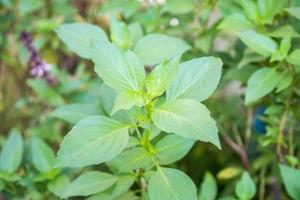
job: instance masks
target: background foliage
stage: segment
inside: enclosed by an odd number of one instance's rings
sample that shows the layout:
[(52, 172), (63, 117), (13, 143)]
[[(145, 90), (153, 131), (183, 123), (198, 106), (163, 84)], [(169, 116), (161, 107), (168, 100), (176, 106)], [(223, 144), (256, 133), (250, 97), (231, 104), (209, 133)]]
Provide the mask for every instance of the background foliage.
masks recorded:
[[(211, 115), (217, 123), (222, 151), (210, 143), (185, 141), (163, 133), (165, 137), (154, 140), (155, 149), (162, 152), (158, 158), (161, 165), (161, 174), (165, 174), (175, 192), (186, 185), (195, 184), (197, 188), (189, 187), (191, 193), (197, 192), (197, 198), (206, 200), (217, 199), (300, 199), (299, 142), (300, 96), (300, 41), (300, 2), (296, 0), (167, 0), (148, 1), (56, 0), (0, 0), (0, 56), (0, 127), (1, 139), (0, 170), (0, 186), (2, 199), (58, 199), (62, 197), (84, 195), (91, 199), (148, 199), (144, 189), (149, 187), (150, 199), (158, 199), (155, 185), (164, 186), (160, 176), (143, 173), (149, 164), (146, 159), (139, 163), (132, 163), (132, 159), (144, 154), (143, 148), (134, 148), (124, 156), (109, 163), (85, 167), (68, 156), (69, 164), (80, 168), (60, 168), (56, 166), (64, 166), (56, 155), (63, 138), (76, 122), (91, 115), (110, 115), (115, 93), (107, 87), (94, 71), (93, 63), (89, 59), (94, 57), (84, 42), (80, 43), (86, 34), (95, 34), (103, 36), (97, 42), (109, 40), (123, 49), (131, 49), (140, 57), (148, 72), (152, 71), (153, 66), (166, 60), (171, 60), (164, 65), (176, 65), (176, 59), (172, 60), (173, 56), (182, 54), (180, 62), (206, 56), (217, 56), (223, 61), (222, 76), (217, 89), (212, 96), (197, 96), (197, 101), (203, 101), (210, 111)], [(92, 26), (75, 29), (76, 34), (83, 36), (74, 39), (67, 24), (74, 23), (90, 23), (103, 28), (104, 32)], [(165, 89), (156, 88), (149, 85), (152, 97), (161, 96)], [(169, 79), (172, 75), (172, 71), (164, 72), (157, 67), (157, 76), (165, 73)], [(163, 147), (170, 143), (176, 145), (168, 152), (163, 153)], [(197, 87), (199, 94), (205, 94), (207, 87)], [(114, 112), (125, 108), (121, 98), (119, 108), (114, 107)], [(176, 92), (167, 93), (167, 98), (175, 98)], [(114, 81), (103, 78), (104, 82), (113, 85)], [(193, 110), (181, 105), (187, 113)], [(131, 140), (129, 144), (134, 146), (136, 141)], [(82, 185), (92, 184), (83, 190)], [(123, 84), (113, 89), (123, 89)], [(160, 34), (169, 35), (161, 39)], [(87, 197), (75, 197), (73, 199), (82, 199)], [(104, 184), (97, 180), (106, 180)], [(124, 105), (129, 109), (132, 105)], [(206, 78), (212, 80), (215, 76)], [(139, 104), (137, 97), (135, 105)], [(195, 198), (184, 196), (189, 199)]]

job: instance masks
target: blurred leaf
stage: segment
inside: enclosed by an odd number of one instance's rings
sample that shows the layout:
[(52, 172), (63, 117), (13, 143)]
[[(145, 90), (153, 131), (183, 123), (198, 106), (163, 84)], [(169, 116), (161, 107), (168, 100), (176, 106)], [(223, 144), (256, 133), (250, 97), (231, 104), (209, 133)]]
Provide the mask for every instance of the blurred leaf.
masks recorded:
[(215, 200), (217, 196), (217, 184), (215, 179), (211, 173), (210, 172), (206, 172), (204, 176), (204, 179), (201, 185), (199, 193), (199, 200)]
[(287, 60), (290, 64), (296, 65), (300, 65), (300, 49), (297, 49), (293, 51), (288, 55)]
[(140, 24), (141, 23), (135, 22), (128, 25), (128, 26), (130, 34), (132, 38), (133, 45), (135, 45), (137, 41), (143, 37), (143, 30)]
[(2, 148), (2, 150), (0, 156), (0, 170), (8, 173), (12, 173), (16, 171), (20, 165), (21, 161), (22, 161), (23, 151), (23, 142), (22, 137), (19, 131), (15, 129), (13, 129), (10, 133)]
[(81, 167), (89, 165), (98, 164), (110, 160), (117, 155), (127, 146), (129, 138), (128, 131), (128, 125), (119, 122), (113, 119), (102, 116), (90, 116), (78, 122), (71, 131), (67, 134), (62, 142), (58, 153), (56, 167)]
[(49, 191), (53, 193), (54, 194), (59, 197), (62, 196), (63, 196), (63, 194), (66, 188), (70, 183), (70, 179), (66, 176), (65, 175), (61, 175), (59, 176), (55, 179), (48, 183), (47, 187)]
[(210, 113), (204, 105), (194, 100), (188, 99), (178, 99), (167, 103), (157, 108), (155, 108), (152, 114), (152, 119), (155, 125), (160, 129), (168, 133), (174, 133), (178, 135), (183, 137), (212, 143), (220, 149), (221, 148), (218, 134), (218, 130), (215, 121), (210, 117)]
[(258, 23), (260, 19), (259, 12), (258, 8), (255, 2), (250, 0), (241, 0), (240, 2), (247, 17), (249, 19), (256, 23)]
[(234, 13), (229, 16), (225, 18), (224, 19), (220, 24), (218, 27), (220, 29), (239, 30), (252, 29), (255, 25), (250, 21), (241, 13)]
[(151, 176), (148, 187), (149, 197), (150, 200), (172, 200), (176, 199), (185, 200), (197, 200), (197, 190), (192, 180), (185, 174), (177, 169), (165, 168), (158, 167), (156, 172)]
[(64, 198), (66, 198), (72, 196), (86, 196), (98, 193), (104, 191), (109, 188), (117, 181), (117, 177), (114, 176), (108, 173), (101, 172), (95, 171), (90, 171), (82, 174), (73, 181), (72, 181), (70, 185), (67, 186), (62, 196)]
[(268, 36), (273, 37), (283, 38), (287, 37), (291, 37), (291, 38), (295, 37), (299, 38), (300, 36), (300, 34), (296, 32), (292, 26), (288, 25), (286, 25), (279, 27), (279, 28), (272, 32), (267, 32)]
[(245, 104), (248, 104), (253, 102), (261, 98), (271, 92), (276, 86), (280, 80), (280, 77), (276, 69), (268, 68), (261, 68), (251, 75), (250, 79), (248, 80), (247, 87), (246, 91)]
[(217, 178), (222, 180), (223, 179), (225, 180), (234, 178), (235, 177), (241, 173), (241, 169), (237, 167), (228, 167), (226, 168), (225, 168), (218, 172), (217, 177)]
[(276, 51), (277, 47), (277, 45), (275, 41), (274, 41), (270, 38), (266, 36), (256, 32), (252, 30), (246, 30), (248, 31), (243, 31), (238, 33), (239, 38), (251, 49), (256, 52), (264, 56), (269, 56)]
[(36, 11), (40, 9), (43, 5), (43, 1), (41, 0), (21, 0), (18, 5), (18, 9), (21, 15), (23, 15), (31, 13)]
[(55, 162), (55, 155), (51, 148), (42, 140), (40, 138), (34, 137), (31, 140), (31, 155), (34, 167), (40, 172), (48, 172), (53, 169), (52, 168)]
[(186, 0), (184, 1), (180, 0), (168, 0), (164, 6), (163, 8), (163, 12), (168, 12), (172, 14), (178, 15), (182, 14), (186, 14), (191, 13), (195, 8), (196, 10), (195, 4), (193, 0)]
[(100, 110), (99, 105), (93, 104), (78, 103), (74, 104), (70, 104), (61, 106), (55, 109), (51, 114), (51, 116), (64, 120), (70, 123), (76, 123), (82, 119), (92, 115), (102, 114), (102, 112)]
[(284, 9), (292, 16), (300, 20), (300, 7), (291, 7), (289, 8)]
[(282, 74), (278, 83), (276, 87), (277, 89), (276, 88), (276, 93), (278, 93), (282, 91), (291, 85), (292, 81), (293, 81), (293, 77), (291, 73), (288, 71)]
[(124, 193), (126, 193), (134, 183), (136, 177), (133, 175), (123, 175), (119, 176), (115, 184), (112, 188), (112, 197), (115, 197), (124, 196)]
[(159, 140), (155, 146), (156, 152), (156, 156), (158, 157), (160, 165), (167, 165), (175, 162), (179, 160), (185, 156), (189, 151), (192, 147), (195, 142), (194, 140), (188, 139), (172, 134), (169, 135), (164, 137), (163, 139)]
[(134, 48), (134, 52), (141, 58), (142, 62), (146, 65), (154, 65), (162, 62), (163, 61), (175, 58), (180, 56), (185, 52), (190, 49), (190, 47), (186, 42), (179, 38), (174, 37), (155, 33), (157, 34), (150, 34), (145, 36), (139, 40)]
[(177, 98), (185, 98), (194, 99), (201, 102), (207, 99), (213, 92), (216, 88), (219, 82), (221, 75), (222, 66), (222, 62), (219, 58), (213, 57), (203, 57), (196, 59), (190, 60), (180, 64), (178, 72), (174, 80), (169, 88), (167, 89), (166, 94), (167, 101), (171, 101)]
[(132, 39), (128, 26), (123, 22), (119, 21), (114, 18), (111, 18), (110, 25), (110, 30), (111, 32), (110, 37), (112, 41), (112, 42), (116, 44), (123, 49), (129, 49), (132, 45)]
[(99, 44), (103, 42), (108, 42), (108, 39), (106, 33), (98, 26), (90, 24), (84, 23), (72, 23), (70, 24), (65, 24), (60, 26), (56, 31), (57, 34), (60, 39), (67, 45), (69, 49), (73, 51), (80, 56), (88, 59), (92, 58), (92, 51), (95, 45), (95, 44)]
[(300, 178), (300, 171), (296, 169), (283, 165), (280, 164), (279, 166), (281, 175), (282, 176), (284, 185), (286, 190), (290, 197), (291, 197), (296, 200), (300, 198), (300, 186), (299, 182)]
[(275, 15), (282, 12), (284, 7), (285, 2), (284, 1), (270, 0), (258, 0), (258, 7), (260, 15), (262, 19), (261, 19), (263, 23), (272, 24), (273, 18)]
[(237, 184), (235, 188), (235, 192), (237, 196), (238, 196), (240, 200), (248, 200), (253, 198), (256, 193), (256, 188), (255, 184), (250, 176), (248, 172), (245, 171), (242, 175), (241, 179), (237, 182)]

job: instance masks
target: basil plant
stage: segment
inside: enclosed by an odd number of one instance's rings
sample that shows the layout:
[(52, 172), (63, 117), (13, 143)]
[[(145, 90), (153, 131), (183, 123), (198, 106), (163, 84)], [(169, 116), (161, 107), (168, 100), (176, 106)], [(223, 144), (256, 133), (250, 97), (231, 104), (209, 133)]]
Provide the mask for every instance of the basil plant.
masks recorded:
[[(70, 49), (83, 58), (93, 61), (95, 73), (103, 80), (103, 84), (98, 89), (101, 94), (101, 101), (97, 108), (101, 111), (92, 110), (90, 113), (85, 107), (77, 108), (78, 113), (70, 116), (69, 121), (76, 123), (68, 134), (64, 137), (57, 155), (56, 167), (63, 167), (78, 168), (94, 165), (101, 166), (102, 172), (93, 168), (85, 169), (81, 175), (68, 185), (62, 194), (62, 198), (67, 198), (73, 196), (87, 196), (91, 199), (130, 199), (171, 200), (175, 199), (186, 200), (198, 200), (197, 190), (193, 181), (184, 173), (179, 170), (167, 166), (181, 159), (192, 147), (196, 141), (208, 142), (221, 149), (216, 123), (210, 115), (209, 111), (202, 102), (208, 98), (217, 87), (221, 75), (222, 63), (220, 59), (213, 57), (203, 57), (181, 62), (181, 57), (183, 53), (190, 49), (189, 45), (179, 38), (169, 36), (162, 34), (151, 34), (144, 36), (135, 27), (113, 19), (110, 28), (110, 39), (100, 27), (90, 24), (80, 23), (64, 24), (56, 31), (59, 37)], [(69, 104), (54, 112), (62, 114), (68, 112)], [(98, 164), (106, 163), (104, 167)]]

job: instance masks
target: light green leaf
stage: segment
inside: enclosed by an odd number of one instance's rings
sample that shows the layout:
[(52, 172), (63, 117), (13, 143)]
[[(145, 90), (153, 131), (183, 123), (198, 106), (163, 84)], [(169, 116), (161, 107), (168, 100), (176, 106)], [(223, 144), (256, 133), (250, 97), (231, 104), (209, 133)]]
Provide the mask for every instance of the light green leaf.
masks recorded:
[(252, 30), (246, 30), (248, 31), (243, 31), (238, 33), (239, 38), (251, 49), (256, 52), (264, 56), (269, 56), (276, 51), (277, 47), (277, 45), (275, 41), (270, 38), (266, 36), (256, 32)]
[(22, 160), (23, 150), (23, 141), (21, 135), (19, 131), (15, 129), (13, 129), (10, 133), (2, 148), (2, 150), (0, 156), (0, 170), (8, 173), (12, 173), (16, 171), (20, 164)]
[(221, 75), (222, 66), (222, 62), (219, 58), (211, 57), (201, 57), (203, 58), (194, 59), (180, 64), (178, 72), (173, 82), (166, 92), (167, 101), (171, 101), (177, 98), (185, 98), (194, 99), (201, 102), (207, 99), (213, 92), (216, 88), (219, 82)]
[(141, 58), (143, 63), (146, 65), (154, 65), (162, 62), (163, 61), (178, 57), (179, 57), (191, 47), (186, 43), (186, 42), (179, 38), (169, 36), (161, 34), (149, 34), (138, 41), (134, 49), (134, 52)]
[(177, 71), (179, 64), (179, 60), (177, 57), (177, 59), (166, 61), (162, 63), (155, 67), (149, 76), (147, 77), (145, 87), (146, 85), (147, 93), (152, 98), (162, 95), (165, 91), (171, 84), (177, 73)]
[(55, 109), (51, 114), (51, 116), (64, 120), (70, 123), (75, 123), (84, 118), (93, 115), (102, 114), (101, 110), (99, 105), (95, 104), (77, 103), (73, 104), (70, 104), (61, 106)]
[(256, 188), (255, 184), (250, 176), (248, 172), (245, 171), (242, 175), (241, 179), (237, 182), (237, 184), (235, 188), (235, 192), (237, 196), (238, 196), (240, 200), (248, 200), (253, 198), (256, 192)]
[(57, 196), (63, 196), (64, 191), (66, 188), (70, 183), (70, 179), (65, 175), (60, 175), (62, 176), (59, 176), (50, 182), (49, 183), (47, 186), (48, 190)]
[(199, 200), (215, 200), (217, 196), (217, 184), (215, 179), (211, 173), (210, 172), (206, 172), (204, 176), (204, 179), (201, 185), (199, 195)]
[(101, 172), (95, 171), (89, 171), (91, 172), (86, 172), (82, 174), (71, 183), (66, 189), (63, 195), (63, 199), (72, 196), (86, 196), (98, 193), (104, 191), (109, 188), (117, 181), (117, 177), (114, 176), (108, 173)]
[(195, 4), (196, 3), (192, 0), (184, 0), (186, 1), (178, 0), (168, 0), (163, 8), (164, 13), (165, 12), (169, 12), (169, 13), (177, 15), (190, 13), (191, 12), (195, 9), (196, 9)]
[(255, 2), (254, 1), (246, 0), (241, 0), (240, 2), (243, 8), (245, 15), (246, 13), (247, 18), (251, 20), (256, 23), (258, 23), (260, 15), (259, 17), (259, 11), (257, 6)]
[(157, 151), (156, 156), (158, 157), (159, 161), (160, 164), (165, 165), (173, 163), (179, 160), (185, 156), (189, 151), (192, 147), (195, 142), (194, 140), (188, 139), (172, 134), (165, 137), (156, 143), (158, 144), (155, 145), (156, 153)]
[(121, 110), (128, 110), (134, 106), (142, 107), (145, 103), (144, 101), (143, 94), (140, 93), (142, 92), (137, 92), (132, 90), (128, 90), (128, 91), (121, 92), (116, 98), (114, 106), (112, 110), (111, 115), (112, 115), (118, 111)]
[(157, 171), (151, 176), (148, 187), (149, 196), (150, 200), (197, 200), (197, 193), (196, 188), (193, 182), (187, 175), (180, 171), (176, 169), (166, 168), (162, 168), (158, 167)]
[(210, 113), (204, 105), (196, 101), (189, 99), (179, 99), (167, 103), (157, 108), (155, 108), (152, 114), (152, 119), (155, 125), (162, 130), (169, 133), (174, 133), (180, 136), (187, 138), (194, 139), (206, 142), (209, 142), (215, 145), (219, 148), (221, 148), (219, 138), (217, 133), (218, 131), (215, 121), (210, 117)]
[(34, 137), (31, 140), (31, 146), (30, 146), (32, 161), (35, 168), (40, 172), (50, 172), (55, 162), (55, 155), (51, 148), (42, 140), (40, 138)]
[(92, 54), (92, 59), (95, 65), (95, 69), (96, 73), (100, 76), (107, 85), (119, 91), (124, 91), (131, 90), (138, 91), (143, 89), (145, 78), (145, 74), (144, 67), (137, 56), (133, 52), (129, 51), (123, 51), (114, 44), (102, 43), (97, 45), (94, 50)]
[(136, 177), (133, 175), (129, 175), (123, 175), (119, 176), (114, 186), (113, 186), (111, 194), (112, 194), (112, 197), (117, 197), (127, 192), (134, 183)]
[(223, 180), (227, 180), (231, 179), (235, 177), (241, 173), (241, 169), (237, 167), (229, 167), (225, 168), (218, 172), (217, 177), (219, 179)]
[(132, 43), (132, 38), (127, 25), (123, 22), (119, 21), (114, 18), (112, 18), (110, 24), (110, 29), (111, 33), (110, 37), (113, 43), (115, 43), (120, 47), (124, 49), (128, 49), (131, 47)]
[(285, 9), (290, 15), (300, 20), (300, 7), (291, 7), (286, 9)]
[(258, 0), (258, 7), (261, 18), (260, 21), (263, 23), (272, 24), (273, 18), (274, 16), (282, 11), (284, 7), (284, 1), (270, 0)]
[(292, 26), (288, 25), (286, 25), (279, 27), (279, 28), (272, 32), (268, 33), (267, 32), (268, 36), (280, 38), (290, 37), (295, 38), (293, 37), (299, 38), (300, 36), (300, 34), (296, 32)]
[(262, 56), (258, 54), (252, 52), (246, 51), (245, 54), (238, 64), (237, 68), (240, 69), (245, 66), (253, 62), (259, 62), (264, 60), (266, 59)]
[(57, 34), (60, 39), (67, 45), (69, 49), (73, 51), (80, 56), (84, 58), (91, 59), (93, 49), (96, 43), (108, 42), (108, 39), (104, 31), (98, 26), (90, 24), (84, 23), (72, 23), (70, 24), (65, 24), (59, 27), (56, 31)]
[(143, 34), (143, 30), (140, 24), (141, 23), (135, 22), (133, 23), (132, 23), (128, 25), (129, 31), (131, 35), (133, 42), (133, 44), (136, 44), (137, 41), (142, 38), (144, 33)]
[(272, 54), (271, 58), (271, 62), (276, 61), (280, 61), (286, 58), (289, 50), (291, 46), (291, 37), (287, 37), (289, 36), (285, 37), (281, 40), (281, 41), (279, 49), (278, 49)]
[(297, 49), (293, 51), (288, 55), (287, 60), (290, 64), (297, 65), (297, 66), (299, 65), (300, 67), (300, 49)]
[(90, 116), (78, 122), (72, 129), (65, 137), (62, 143), (58, 152), (56, 167), (81, 167), (89, 165), (97, 164), (108, 161), (120, 154), (123, 149), (127, 146), (129, 140), (128, 129), (128, 125), (119, 122), (113, 119), (102, 116)]
[(278, 93), (282, 91), (291, 85), (291, 84), (293, 80), (293, 78), (290, 72), (286, 72), (282, 74), (278, 83), (276, 87), (277, 89), (276, 88), (276, 93)]
[(219, 29), (240, 30), (251, 29), (256, 26), (250, 21), (241, 13), (234, 13), (227, 17), (222, 21), (218, 27)]
[(290, 197), (291, 197), (296, 200), (300, 198), (300, 186), (299, 182), (300, 178), (300, 171), (296, 169), (283, 165), (279, 165), (281, 176), (282, 176), (284, 185), (286, 190)]
[(110, 162), (113, 166), (117, 167), (119, 172), (128, 172), (135, 169), (151, 167), (153, 164), (152, 157), (150, 153), (148, 152), (143, 148), (139, 147), (134, 147), (136, 148), (129, 149), (123, 152), (117, 157)]
[(280, 79), (280, 77), (276, 69), (268, 68), (261, 68), (251, 75), (250, 79), (248, 80), (246, 92), (245, 103), (248, 104), (253, 102), (261, 98), (269, 93), (275, 88), (278, 83)]

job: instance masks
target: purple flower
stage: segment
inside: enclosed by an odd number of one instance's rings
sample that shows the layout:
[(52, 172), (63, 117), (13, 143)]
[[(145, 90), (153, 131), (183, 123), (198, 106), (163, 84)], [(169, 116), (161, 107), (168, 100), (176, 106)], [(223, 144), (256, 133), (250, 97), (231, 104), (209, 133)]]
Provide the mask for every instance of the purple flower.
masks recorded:
[(30, 76), (34, 77), (38, 77), (43, 78), (48, 82), (48, 84), (52, 85), (56, 83), (56, 79), (55, 78), (50, 76), (50, 73), (51, 65), (46, 62), (42, 60), (39, 54), (36, 50), (32, 45), (32, 39), (29, 33), (25, 31), (22, 31), (20, 35), (20, 37), (23, 42), (25, 47), (28, 51), (30, 54), (30, 58), (28, 62)]

